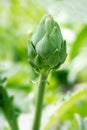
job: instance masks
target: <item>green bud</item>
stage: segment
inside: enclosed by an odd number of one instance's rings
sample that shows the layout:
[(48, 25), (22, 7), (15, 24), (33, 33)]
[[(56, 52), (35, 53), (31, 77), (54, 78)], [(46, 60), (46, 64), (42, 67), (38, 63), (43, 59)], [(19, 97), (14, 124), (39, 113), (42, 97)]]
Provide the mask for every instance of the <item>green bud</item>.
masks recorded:
[(57, 69), (65, 60), (67, 55), (66, 52), (66, 43), (62, 36), (61, 31), (58, 24), (54, 20), (50, 15), (45, 15), (40, 22), (37, 28), (35, 33), (32, 36), (28, 43), (28, 49), (29, 61), (33, 67), (37, 69), (37, 70), (44, 69), (42, 68), (47, 69)]

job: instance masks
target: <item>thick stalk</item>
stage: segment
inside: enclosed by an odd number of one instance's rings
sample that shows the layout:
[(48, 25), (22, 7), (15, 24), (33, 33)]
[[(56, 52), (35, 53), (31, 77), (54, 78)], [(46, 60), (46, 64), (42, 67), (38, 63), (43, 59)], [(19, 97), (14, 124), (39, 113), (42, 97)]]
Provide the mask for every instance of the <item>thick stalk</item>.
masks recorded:
[(47, 80), (48, 73), (47, 75), (47, 73), (43, 73), (43, 71), (40, 76), (40, 79), (38, 88), (38, 92), (36, 106), (36, 110), (34, 120), (33, 126), (32, 130), (39, 130), (40, 128), (41, 115), (42, 111), (43, 98), (44, 96), (45, 88)]

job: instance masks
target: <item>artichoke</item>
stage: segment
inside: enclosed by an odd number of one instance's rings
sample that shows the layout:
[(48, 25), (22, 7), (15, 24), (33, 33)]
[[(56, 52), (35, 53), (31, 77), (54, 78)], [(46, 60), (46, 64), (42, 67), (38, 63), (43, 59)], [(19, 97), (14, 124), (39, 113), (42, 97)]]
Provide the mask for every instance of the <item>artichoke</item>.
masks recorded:
[(64, 40), (63, 39), (60, 28), (56, 21), (55, 22), (51, 15), (45, 15), (40, 22), (35, 32), (29, 40), (28, 43), (28, 49), (29, 61), (32, 66), (38, 70), (40, 70), (44, 68), (44, 69), (48, 70), (53, 69), (57, 69), (65, 60), (67, 55), (66, 52), (66, 41)]

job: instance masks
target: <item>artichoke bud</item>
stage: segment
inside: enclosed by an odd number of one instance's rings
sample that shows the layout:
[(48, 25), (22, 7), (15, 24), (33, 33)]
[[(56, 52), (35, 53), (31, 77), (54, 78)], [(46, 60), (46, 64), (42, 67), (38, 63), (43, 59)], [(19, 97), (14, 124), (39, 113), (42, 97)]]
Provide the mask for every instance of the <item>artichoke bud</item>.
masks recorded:
[(58, 69), (58, 68), (65, 60), (67, 55), (66, 50), (66, 41), (64, 40), (63, 39), (59, 25), (54, 20), (50, 15), (45, 15), (40, 22), (35, 32), (32, 36), (28, 43), (28, 51), (29, 61), (33, 67), (39, 70), (44, 68), (45, 69)]

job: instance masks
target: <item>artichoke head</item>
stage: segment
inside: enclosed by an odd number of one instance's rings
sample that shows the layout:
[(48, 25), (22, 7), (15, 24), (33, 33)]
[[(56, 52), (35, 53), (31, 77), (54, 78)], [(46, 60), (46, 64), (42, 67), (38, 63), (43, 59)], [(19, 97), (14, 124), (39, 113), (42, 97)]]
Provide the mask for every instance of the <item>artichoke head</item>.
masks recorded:
[(35, 32), (32, 36), (30, 40), (29, 38), (28, 45), (28, 51), (29, 61), (32, 66), (38, 70), (43, 69), (43, 68), (47, 70), (53, 69), (57, 69), (65, 60), (67, 55), (66, 52), (66, 43), (64, 39), (63, 41), (63, 39), (59, 25), (54, 20), (51, 15), (45, 15), (40, 22)]

